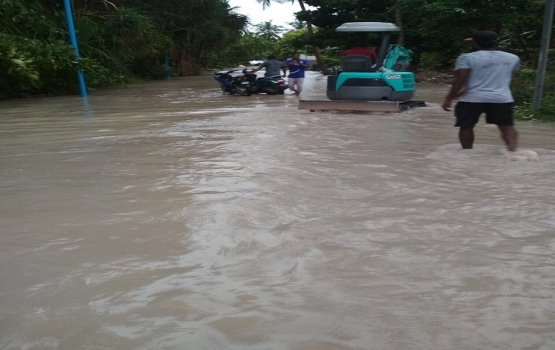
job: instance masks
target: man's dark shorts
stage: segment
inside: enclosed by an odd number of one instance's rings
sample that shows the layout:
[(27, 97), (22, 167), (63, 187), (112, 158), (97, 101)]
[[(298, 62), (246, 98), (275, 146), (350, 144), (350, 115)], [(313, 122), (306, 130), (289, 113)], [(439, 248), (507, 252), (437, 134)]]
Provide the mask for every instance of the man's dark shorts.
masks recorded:
[(482, 113), (486, 113), (486, 123), (491, 124), (495, 124), (499, 126), (510, 126), (514, 125), (513, 118), (513, 109), (514, 103), (485, 103), (463, 102), (461, 101), (456, 104), (455, 109), (456, 122), (454, 126), (464, 128), (470, 128), (474, 127)]

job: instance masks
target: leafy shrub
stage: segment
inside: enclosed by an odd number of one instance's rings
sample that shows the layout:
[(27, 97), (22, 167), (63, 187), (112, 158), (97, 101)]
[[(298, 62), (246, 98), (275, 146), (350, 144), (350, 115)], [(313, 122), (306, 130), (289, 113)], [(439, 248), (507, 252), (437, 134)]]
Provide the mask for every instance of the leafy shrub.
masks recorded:
[(55, 42), (45, 43), (35, 39), (0, 33), (0, 97), (19, 97), (32, 94), (61, 93), (68, 91), (67, 78), (72, 72), (72, 47), (62, 42)]
[[(80, 58), (78, 64), (84, 74), (87, 87), (92, 88), (104, 87), (109, 86), (120, 84), (125, 81), (125, 77), (103, 66), (98, 60), (90, 58)], [(77, 68), (77, 62), (73, 62), (74, 72)]]
[[(532, 106), (537, 76), (537, 71), (529, 68), (523, 68), (514, 76), (512, 89), (515, 100), (515, 119), (524, 120), (555, 121), (555, 62), (550, 60), (544, 80), (544, 87), (539, 110), (534, 110)], [(552, 49), (550, 54), (554, 53)]]
[(444, 63), (445, 60), (444, 55), (442, 55), (437, 52), (422, 52), (419, 56), (419, 67), (420, 67), (424, 69), (435, 69), (444, 68), (445, 64)]

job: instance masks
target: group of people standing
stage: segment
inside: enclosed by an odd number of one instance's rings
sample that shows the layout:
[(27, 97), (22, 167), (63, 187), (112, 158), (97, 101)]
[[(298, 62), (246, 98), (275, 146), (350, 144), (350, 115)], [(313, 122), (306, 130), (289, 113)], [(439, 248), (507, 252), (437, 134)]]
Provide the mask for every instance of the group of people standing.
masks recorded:
[[(300, 58), (300, 54), (294, 51), (292, 57), (283, 62), (276, 59), (277, 58), (273, 55), (268, 56), (266, 60), (255, 69), (253, 71), (255, 72), (265, 67), (265, 77), (287, 76), (289, 89), (293, 91), (297, 96), (301, 93), (305, 76), (305, 72), (309, 67), (308, 61)], [(287, 70), (290, 73), (287, 75)], [(283, 72), (283, 75), (280, 73)]]

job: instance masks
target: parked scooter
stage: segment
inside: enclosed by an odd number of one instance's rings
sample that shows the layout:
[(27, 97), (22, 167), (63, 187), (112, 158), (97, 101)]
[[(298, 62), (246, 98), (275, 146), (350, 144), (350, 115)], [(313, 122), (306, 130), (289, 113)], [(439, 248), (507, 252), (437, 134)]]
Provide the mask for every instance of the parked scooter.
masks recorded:
[(224, 93), (228, 93), (232, 95), (238, 95), (249, 96), (252, 92), (251, 82), (246, 78), (245, 74), (234, 75), (235, 70), (230, 70), (226, 71), (214, 72), (214, 79), (219, 83), (221, 88)]
[(234, 70), (215, 72), (214, 77), (220, 84), (221, 88), (224, 93), (228, 93), (232, 95), (239, 95), (248, 96), (252, 94), (265, 93), (270, 95), (283, 94), (288, 87), (285, 80), (281, 76), (265, 77), (259, 77), (251, 70), (243, 69), (241, 74), (234, 74)]
[(242, 72), (243, 74), (250, 83), (251, 93), (265, 93), (271, 95), (280, 94), (284, 94), (284, 92), (288, 87), (285, 80), (279, 75), (270, 77), (259, 77), (251, 70), (244, 69)]

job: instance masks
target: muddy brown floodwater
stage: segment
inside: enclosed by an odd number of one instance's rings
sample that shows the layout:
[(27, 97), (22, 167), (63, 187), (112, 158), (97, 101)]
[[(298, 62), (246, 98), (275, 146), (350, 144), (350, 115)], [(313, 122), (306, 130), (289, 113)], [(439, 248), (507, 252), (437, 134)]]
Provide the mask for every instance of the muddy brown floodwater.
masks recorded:
[[(538, 157), (531, 161), (507, 159), (496, 128), (479, 124), (475, 150), (460, 151), (452, 116), (438, 107), (447, 86), (420, 85), (417, 94), (428, 106), (399, 113), (344, 113), (299, 111), (297, 96), (223, 96), (210, 75), (137, 85), (92, 93), (86, 106), (79, 96), (31, 99), (0, 102), (0, 349), (55, 349), (338, 350), (555, 349), (555, 212), (554, 207), (555, 125), (526, 122), (517, 123), (522, 149)], [(307, 80), (305, 97), (320, 95), (325, 82), (313, 73)]]

